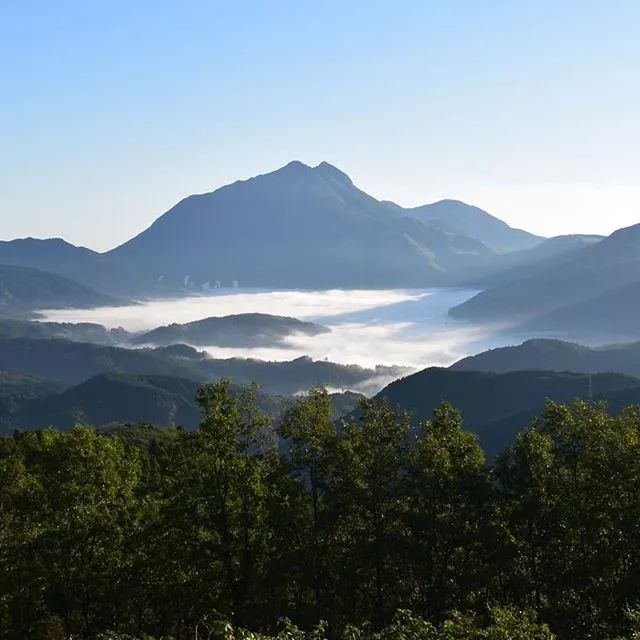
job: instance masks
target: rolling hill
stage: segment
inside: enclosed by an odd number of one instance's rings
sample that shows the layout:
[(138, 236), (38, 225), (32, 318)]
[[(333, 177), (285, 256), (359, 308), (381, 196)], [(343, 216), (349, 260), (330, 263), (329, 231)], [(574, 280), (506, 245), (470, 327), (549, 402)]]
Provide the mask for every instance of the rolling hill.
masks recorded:
[[(201, 415), (196, 400), (196, 393), (199, 383), (189, 379), (158, 375), (127, 375), (110, 373), (96, 376), (76, 386), (62, 391), (50, 388), (49, 394), (40, 393), (28, 395), (14, 385), (12, 395), (6, 390), (7, 397), (13, 398), (12, 411), (7, 410), (0, 397), (0, 432), (7, 433), (15, 429), (35, 429), (53, 426), (66, 430), (79, 423), (99, 427), (110, 425), (141, 424), (160, 426), (181, 426), (191, 430), (200, 423)], [(257, 404), (259, 409), (275, 421), (292, 405), (292, 398), (258, 392)], [(335, 419), (354, 410), (361, 396), (353, 393), (331, 394)]]
[(102, 292), (126, 296), (127, 287), (122, 285), (127, 281), (127, 274), (123, 267), (112, 261), (104, 254), (100, 254), (84, 247), (78, 247), (59, 238), (40, 239), (32, 238), (22, 238), (9, 241), (0, 241), (0, 264), (28, 267), (65, 277)]
[(78, 342), (87, 342), (96, 344), (115, 345), (125, 342), (130, 339), (131, 334), (123, 329), (108, 329), (102, 325), (91, 323), (65, 323), (28, 320), (0, 319), (0, 339), (13, 339), (20, 338), (49, 340), (50, 339), (60, 339)]
[(60, 340), (22, 339), (0, 339), (0, 361), (4, 369), (36, 377), (57, 381), (69, 386), (79, 384), (99, 374), (114, 373), (144, 375), (162, 375), (190, 379), (201, 382), (222, 378), (227, 378), (238, 384), (258, 382), (266, 393), (292, 395), (321, 383), (331, 389), (360, 391), (380, 389), (387, 381), (407, 372), (404, 367), (379, 367), (368, 369), (353, 365), (344, 365), (303, 357), (283, 362), (271, 362), (238, 358), (216, 359), (185, 345), (180, 345), (155, 349), (133, 349)]
[(640, 342), (592, 348), (569, 342), (552, 339), (534, 339), (525, 341), (521, 345), (492, 349), (473, 356), (466, 357), (453, 364), (450, 369), (462, 371), (481, 371), (499, 373), (537, 369), (591, 373), (615, 372), (640, 377)]
[(591, 376), (580, 373), (544, 371), (520, 371), (501, 373), (435, 368), (429, 368), (391, 383), (377, 395), (387, 398), (393, 405), (412, 411), (416, 423), (432, 417), (432, 411), (445, 400), (461, 411), (466, 429), (477, 433), (481, 444), (488, 454), (494, 455), (510, 444), (513, 439), (543, 407), (546, 399), (562, 402), (588, 398), (591, 391), (605, 401), (608, 393), (628, 390), (626, 399), (635, 403), (640, 403), (640, 379), (620, 374), (606, 373)]
[(98, 292), (86, 286), (59, 275), (42, 271), (28, 267), (23, 267), (12, 265), (0, 265), (0, 315), (9, 316), (22, 316), (34, 310), (53, 308), (84, 308), (122, 304), (121, 300)]
[(168, 345), (182, 343), (198, 346), (246, 347), (267, 347), (281, 344), (286, 337), (296, 333), (311, 336), (329, 332), (327, 328), (314, 323), (301, 321), (295, 318), (258, 313), (247, 313), (217, 317), (212, 317), (184, 324), (173, 324), (157, 328), (136, 337), (132, 340), (132, 344)]
[(42, 379), (10, 371), (0, 371), (0, 433), (9, 433), (12, 428), (12, 418), (23, 405), (42, 397), (62, 391), (64, 387), (61, 383)]

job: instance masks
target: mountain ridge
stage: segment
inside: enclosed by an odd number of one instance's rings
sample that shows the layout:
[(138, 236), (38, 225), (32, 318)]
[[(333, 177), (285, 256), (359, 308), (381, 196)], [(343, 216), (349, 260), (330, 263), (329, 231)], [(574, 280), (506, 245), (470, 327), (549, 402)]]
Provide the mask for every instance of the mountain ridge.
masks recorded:
[(58, 240), (23, 239), (0, 244), (0, 261), (40, 267), (113, 294), (133, 296), (153, 296), (202, 291), (222, 285), (310, 288), (350, 288), (413, 287), (457, 285), (496, 259), (498, 253), (469, 231), (472, 225), (449, 224), (441, 215), (438, 220), (421, 220), (414, 214), (447, 204), (487, 219), (503, 232), (539, 239), (521, 230), (514, 230), (481, 209), (452, 200), (410, 209), (379, 200), (359, 189), (345, 172), (325, 161), (313, 167), (296, 160), (278, 169), (183, 198), (141, 232), (108, 252), (99, 253)]

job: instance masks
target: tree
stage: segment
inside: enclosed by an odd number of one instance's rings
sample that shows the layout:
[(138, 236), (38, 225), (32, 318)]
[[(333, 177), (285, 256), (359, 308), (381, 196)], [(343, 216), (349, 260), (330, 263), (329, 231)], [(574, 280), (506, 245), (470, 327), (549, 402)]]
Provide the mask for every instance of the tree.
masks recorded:
[(328, 549), (326, 507), (324, 499), (328, 486), (331, 464), (336, 442), (336, 427), (332, 420), (332, 400), (324, 387), (313, 387), (305, 397), (298, 398), (294, 405), (284, 416), (280, 429), (293, 473), (301, 483), (306, 497), (308, 516), (304, 525), (303, 544), (301, 561), (303, 565), (301, 580), (309, 586), (312, 592), (313, 602), (316, 606), (309, 614), (317, 616), (319, 612), (317, 608), (327, 604), (325, 594), (328, 584), (328, 567), (330, 549)]
[[(183, 432), (178, 439), (165, 470), (167, 499), (162, 515), (167, 537), (179, 562), (176, 568), (177, 582), (183, 586), (177, 598), (187, 612), (197, 600), (200, 612), (216, 610), (242, 622), (257, 601), (272, 534), (267, 527), (265, 482), (274, 458), (261, 447), (268, 422), (256, 407), (256, 387), (235, 390), (227, 380), (201, 387), (197, 397), (202, 413), (202, 422), (197, 432)], [(189, 567), (189, 572), (182, 573), (182, 567)]]
[[(88, 639), (115, 618), (122, 602), (119, 588), (121, 577), (127, 571), (128, 557), (124, 543), (138, 526), (140, 514), (137, 492), (140, 479), (140, 452), (132, 449), (116, 438), (104, 438), (90, 428), (78, 427), (68, 434), (55, 431), (29, 432), (19, 436), (14, 454), (2, 460), (3, 473), (13, 476), (12, 489), (9, 495), (3, 492), (3, 504), (17, 499), (13, 512), (3, 516), (4, 527), (13, 528), (12, 552), (18, 579), (10, 606), (16, 633), (31, 633), (30, 628), (55, 625), (54, 619), (61, 621), (67, 633)], [(21, 563), (28, 563), (28, 570), (20, 570)]]
[(409, 508), (406, 515), (410, 534), (407, 549), (406, 564), (413, 586), (412, 607), (428, 619), (437, 619), (453, 609), (471, 606), (478, 597), (477, 589), (485, 588), (489, 581), (487, 573), (488, 549), (491, 533), (491, 485), (483, 454), (473, 434), (463, 431), (461, 416), (451, 405), (444, 403), (434, 412), (434, 419), (421, 424), (421, 436), (411, 456), (409, 479)]
[(403, 582), (399, 553), (406, 532), (403, 523), (407, 506), (406, 491), (408, 453), (411, 443), (410, 415), (391, 407), (385, 398), (361, 401), (361, 416), (359, 421), (351, 420), (347, 423), (337, 442), (328, 497), (332, 511), (333, 525), (332, 541), (337, 589), (334, 606), (351, 620), (374, 619), (379, 626), (387, 622), (400, 601)]
[(636, 409), (627, 410), (617, 417), (608, 416), (603, 406), (578, 402), (568, 407), (550, 403), (534, 428), (521, 434), (513, 448), (502, 458), (497, 467), (506, 526), (510, 534), (513, 560), (509, 585), (512, 597), (524, 603), (531, 603), (544, 618), (564, 636), (575, 638), (609, 638), (624, 631), (625, 611), (640, 600), (640, 567), (638, 559), (640, 539), (637, 523), (640, 519), (640, 493), (637, 488), (640, 475), (640, 412)]

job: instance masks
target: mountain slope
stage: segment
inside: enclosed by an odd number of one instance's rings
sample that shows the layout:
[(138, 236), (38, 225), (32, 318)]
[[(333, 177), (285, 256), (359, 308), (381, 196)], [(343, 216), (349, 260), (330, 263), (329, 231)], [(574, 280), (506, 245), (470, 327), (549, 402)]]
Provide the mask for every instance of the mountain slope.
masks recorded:
[(519, 331), (551, 331), (569, 333), (573, 336), (583, 335), (600, 340), (635, 340), (640, 338), (640, 325), (638, 321), (640, 314), (640, 281), (600, 294), (583, 301), (561, 307), (541, 316), (537, 316), (519, 327)]
[(331, 288), (336, 287), (419, 287), (466, 283), (480, 271), (497, 268), (499, 253), (535, 246), (543, 239), (511, 227), (482, 210), (457, 201), (447, 200), (411, 209), (379, 201), (357, 188), (345, 173), (325, 162), (315, 167), (293, 161), (281, 169), (182, 200), (139, 235), (103, 255), (58, 239), (39, 240), (30, 238), (0, 243), (0, 263), (41, 269), (64, 276), (106, 292), (118, 295), (163, 295), (206, 290), (214, 286)]
[(63, 276), (77, 282), (104, 292), (116, 295), (127, 295), (127, 273), (122, 266), (103, 255), (86, 248), (73, 245), (59, 238), (43, 239), (26, 238), (0, 242), (0, 264), (28, 267)]
[(138, 344), (168, 345), (182, 343), (199, 346), (248, 347), (272, 346), (282, 343), (285, 337), (297, 333), (312, 336), (328, 332), (328, 328), (309, 322), (304, 322), (294, 318), (257, 313), (247, 313), (218, 317), (213, 317), (184, 324), (173, 324), (155, 329), (136, 337), (132, 342)]
[(556, 265), (561, 265), (569, 259), (573, 253), (602, 241), (603, 236), (580, 234), (573, 234), (553, 237), (549, 238), (532, 248), (514, 251), (499, 255), (494, 263), (489, 264), (485, 270), (479, 270), (472, 281), (484, 287), (495, 286), (528, 277), (534, 269), (542, 267), (546, 269), (552, 268)]
[(555, 261), (551, 264), (544, 262), (531, 268), (527, 275), (490, 288), (451, 310), (451, 316), (477, 321), (526, 322), (532, 323), (534, 318), (545, 315), (563, 307), (567, 307), (640, 281), (640, 224), (616, 231), (600, 242), (568, 254), (560, 261)]
[(478, 434), (482, 445), (489, 454), (494, 455), (508, 445), (518, 431), (527, 426), (528, 420), (542, 409), (547, 398), (560, 402), (569, 402), (579, 398), (587, 399), (591, 388), (596, 393), (605, 395), (613, 391), (637, 389), (633, 396), (636, 402), (640, 402), (640, 379), (619, 374), (600, 374), (592, 376), (579, 373), (543, 371), (519, 371), (499, 374), (475, 371), (461, 371), (449, 369), (429, 368), (392, 383), (380, 392), (379, 396), (387, 398), (393, 406), (399, 406), (412, 412), (416, 423), (432, 417), (432, 411), (445, 400), (461, 411), (465, 424), (465, 428)]
[(348, 176), (325, 162), (313, 168), (298, 162), (293, 162), (277, 171), (226, 186), (211, 193), (189, 197), (179, 203), (138, 236), (107, 254), (108, 259), (127, 268), (133, 279), (132, 284), (147, 292), (158, 286), (199, 290), (220, 283), (227, 285), (237, 281), (242, 286), (351, 287), (424, 286), (454, 282), (465, 270), (494, 257), (493, 252), (477, 240), (425, 225), (398, 208), (378, 201), (355, 187)]
[(405, 211), (425, 224), (437, 226), (452, 233), (463, 235), (480, 241), (495, 251), (502, 253), (530, 249), (537, 246), (545, 239), (522, 230), (513, 228), (500, 219), (477, 207), (455, 200), (447, 199), (407, 210)]
[(77, 385), (99, 374), (112, 373), (143, 375), (164, 375), (191, 379), (202, 382), (225, 377), (238, 384), (259, 383), (267, 393), (291, 395), (319, 384), (335, 389), (347, 389), (359, 391), (378, 389), (389, 380), (407, 372), (403, 367), (378, 367), (371, 369), (303, 358), (285, 362), (270, 362), (236, 358), (214, 359), (187, 346), (170, 347), (154, 349), (130, 349), (61, 340), (0, 339), (0, 361), (5, 369), (36, 377), (59, 381), (67, 385)]
[(22, 338), (47, 340), (52, 339), (60, 339), (78, 342), (87, 342), (96, 344), (115, 345), (125, 342), (130, 338), (131, 334), (123, 329), (108, 329), (102, 325), (91, 323), (66, 323), (9, 319), (0, 319), (0, 339), (11, 339)]
[[(11, 396), (14, 400), (14, 411), (7, 411), (0, 396), (0, 432), (8, 432), (14, 429), (34, 429), (52, 426), (67, 430), (80, 422), (98, 427), (115, 424), (142, 424), (168, 426), (178, 425), (188, 428), (195, 428), (201, 420), (201, 413), (196, 401), (198, 382), (188, 379), (157, 375), (127, 375), (110, 373), (100, 375), (64, 391), (50, 391), (48, 395)], [(259, 392), (257, 396), (258, 408), (275, 421), (294, 403), (291, 398)], [(331, 394), (335, 420), (353, 410), (362, 396), (351, 393)]]
[(82, 308), (121, 304), (121, 300), (100, 293), (84, 285), (80, 284), (62, 276), (30, 268), (11, 265), (0, 265), (0, 314), (9, 316), (20, 315), (30, 311), (49, 308), (65, 308), (69, 307)]
[(516, 346), (497, 348), (464, 358), (452, 365), (449, 369), (469, 371), (481, 371), (498, 373), (536, 369), (560, 371), (570, 371), (590, 373), (616, 372), (640, 377), (640, 342), (593, 348), (559, 340), (547, 339), (533, 339)]
[(60, 393), (38, 398), (24, 404), (11, 418), (12, 428), (31, 429), (52, 426), (66, 430), (78, 423), (100, 426), (114, 422), (141, 422), (162, 425), (181, 425), (191, 427), (198, 425), (200, 413), (195, 402), (195, 394), (199, 385), (194, 381), (166, 376), (128, 376), (120, 374), (103, 374)]
[(30, 376), (8, 371), (0, 371), (0, 434), (9, 432), (13, 429), (12, 417), (26, 404), (38, 398), (59, 392), (63, 389), (63, 385), (59, 383), (41, 379)]

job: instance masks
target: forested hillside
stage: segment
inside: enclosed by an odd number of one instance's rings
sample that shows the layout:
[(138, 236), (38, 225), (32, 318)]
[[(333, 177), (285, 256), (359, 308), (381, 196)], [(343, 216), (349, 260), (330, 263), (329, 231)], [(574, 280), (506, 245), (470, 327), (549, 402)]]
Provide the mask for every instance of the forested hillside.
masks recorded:
[(281, 344), (287, 336), (298, 334), (313, 336), (323, 333), (327, 333), (329, 329), (315, 323), (302, 321), (295, 318), (258, 313), (247, 313), (216, 317), (212, 317), (184, 324), (174, 324), (156, 328), (137, 336), (131, 341), (135, 344), (169, 345), (183, 343), (199, 346), (249, 347), (270, 346)]
[(285, 444), (280, 454), (265, 435), (266, 420), (250, 387), (237, 395), (225, 381), (198, 390), (201, 422), (198, 431), (173, 431), (171, 438), (131, 440), (119, 430), (102, 434), (84, 426), (67, 433), (55, 430), (23, 432), (0, 440), (0, 623), (5, 639), (191, 638), (259, 639), (279, 632), (278, 639), (481, 640), (592, 640), (633, 639), (640, 630), (640, 537), (636, 528), (640, 512), (640, 410), (630, 408), (613, 418), (595, 404), (547, 405), (542, 417), (490, 466), (472, 434), (465, 432), (459, 412), (445, 403), (414, 432), (409, 415), (380, 399), (362, 401), (360, 417), (336, 428), (329, 395), (318, 387), (294, 403), (279, 428)]
[(533, 370), (568, 371), (590, 373), (618, 372), (633, 376), (640, 377), (640, 342), (615, 344), (598, 347), (588, 347), (575, 343), (552, 339), (530, 339), (519, 345), (497, 348), (464, 358), (453, 364), (450, 368), (454, 370), (481, 371), (500, 373)]
[[(414, 427), (431, 416), (434, 410), (443, 402), (450, 402), (461, 411), (467, 429), (476, 434), (486, 455), (491, 459), (514, 441), (516, 435), (542, 411), (546, 400), (566, 403), (579, 399), (588, 400), (590, 396), (608, 402), (610, 396), (620, 391), (625, 391), (626, 404), (640, 404), (640, 379), (626, 375), (606, 373), (591, 375), (579, 373), (542, 370), (509, 371), (499, 374), (473, 370), (465, 371), (435, 368), (429, 368), (393, 382), (379, 392), (378, 397), (388, 399), (392, 406), (400, 406), (412, 413)], [(613, 405), (619, 409), (619, 402), (615, 399)]]
[(380, 381), (387, 381), (405, 373), (406, 367), (383, 366), (368, 368), (352, 365), (345, 365), (303, 357), (284, 362), (255, 360), (242, 358), (215, 359), (184, 344), (152, 349), (130, 349), (64, 340), (16, 339), (0, 339), (0, 364), (7, 370), (41, 378), (54, 380), (69, 386), (79, 384), (97, 375), (108, 373), (135, 375), (161, 375), (191, 379), (202, 382), (228, 377), (238, 384), (258, 382), (267, 393), (291, 395), (318, 384), (340, 390), (344, 389), (359, 390), (371, 386), (379, 388)]

